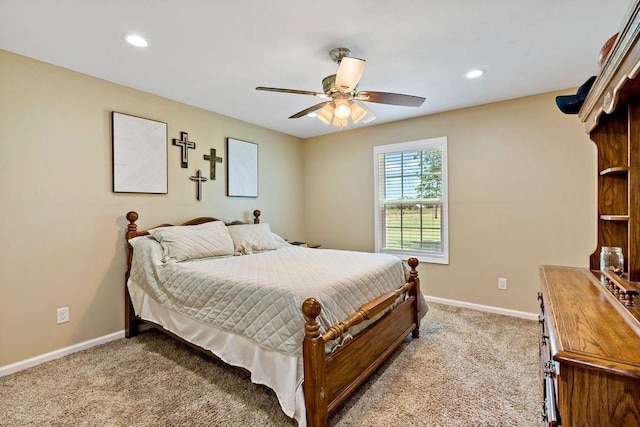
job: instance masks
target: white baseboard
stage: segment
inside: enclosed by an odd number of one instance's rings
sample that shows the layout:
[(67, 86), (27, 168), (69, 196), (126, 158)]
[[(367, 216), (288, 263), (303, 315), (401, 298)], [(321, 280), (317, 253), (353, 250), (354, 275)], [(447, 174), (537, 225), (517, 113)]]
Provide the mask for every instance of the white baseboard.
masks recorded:
[(424, 295), (426, 300), (431, 302), (461, 307), (487, 312), (504, 315), (532, 320), (538, 320), (538, 314), (518, 311), (496, 307), (477, 304), (460, 301), (428, 296)]
[(70, 346), (47, 353), (28, 359), (3, 366), (0, 366), (0, 377), (8, 375), (40, 364), (49, 361), (83, 350), (121, 338), (124, 338), (124, 330), (117, 332), (90, 340)]
[[(44, 354), (28, 359), (0, 367), (0, 377), (8, 375), (40, 364), (49, 361), (83, 350), (121, 338), (125, 337), (124, 330), (90, 340)], [(532, 320), (538, 320), (537, 314), (518, 311), (495, 307), (429, 296), (425, 296), (427, 301), (442, 304), (456, 306), (487, 312)]]

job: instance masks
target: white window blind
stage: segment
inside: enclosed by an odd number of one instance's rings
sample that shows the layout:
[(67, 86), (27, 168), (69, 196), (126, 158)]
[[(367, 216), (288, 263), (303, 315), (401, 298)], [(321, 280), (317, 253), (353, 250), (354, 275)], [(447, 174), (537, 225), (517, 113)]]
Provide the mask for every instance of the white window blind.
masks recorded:
[(404, 258), (415, 256), (422, 262), (448, 263), (448, 215), (447, 192), (447, 137), (429, 139), (374, 147), (376, 252), (392, 253)]

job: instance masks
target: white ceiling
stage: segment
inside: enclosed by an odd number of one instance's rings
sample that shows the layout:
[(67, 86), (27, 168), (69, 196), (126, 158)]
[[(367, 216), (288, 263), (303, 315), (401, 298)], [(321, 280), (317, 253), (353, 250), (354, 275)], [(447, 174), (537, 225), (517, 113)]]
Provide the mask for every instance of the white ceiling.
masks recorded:
[[(322, 92), (322, 79), (338, 70), (327, 54), (334, 47), (348, 47), (354, 56), (368, 61), (358, 89), (425, 96), (426, 102), (419, 108), (367, 103), (378, 119), (368, 124), (349, 125), (355, 128), (551, 91), (577, 87), (597, 72), (597, 61), (600, 48), (611, 35), (620, 30), (633, 0), (333, 0), (315, 1), (293, 0), (134, 0), (0, 0), (0, 48), (302, 138), (340, 131), (313, 118), (287, 119), (291, 115), (321, 101), (311, 96), (256, 91), (255, 86), (269, 86)], [(122, 35), (136, 31), (150, 42), (145, 50), (125, 44)], [(475, 66), (488, 70), (480, 79), (468, 80), (462, 76)]]

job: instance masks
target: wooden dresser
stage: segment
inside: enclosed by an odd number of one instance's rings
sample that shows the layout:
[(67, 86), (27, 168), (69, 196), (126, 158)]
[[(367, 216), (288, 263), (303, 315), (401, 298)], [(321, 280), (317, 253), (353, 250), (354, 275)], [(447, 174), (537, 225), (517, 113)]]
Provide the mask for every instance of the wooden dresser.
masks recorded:
[[(635, 0), (612, 48), (590, 90), (578, 114), (597, 150), (597, 246), (589, 260), (590, 269), (544, 266), (540, 268), (541, 290), (539, 296), (542, 313), (540, 320), (542, 333), (540, 342), (541, 370), (544, 397), (543, 416), (547, 425), (604, 427), (611, 426), (640, 426), (640, 0)], [(620, 247), (624, 255), (625, 273), (622, 278), (610, 272), (599, 272), (601, 247)]]
[(548, 426), (589, 426), (596, 427), (640, 425), (640, 311), (640, 298), (630, 307), (606, 286), (605, 276), (601, 273), (579, 268), (551, 266), (541, 266), (540, 270), (541, 290), (539, 297), (542, 314), (540, 318), (541, 330), (540, 350), (544, 402), (543, 407), (543, 418)]

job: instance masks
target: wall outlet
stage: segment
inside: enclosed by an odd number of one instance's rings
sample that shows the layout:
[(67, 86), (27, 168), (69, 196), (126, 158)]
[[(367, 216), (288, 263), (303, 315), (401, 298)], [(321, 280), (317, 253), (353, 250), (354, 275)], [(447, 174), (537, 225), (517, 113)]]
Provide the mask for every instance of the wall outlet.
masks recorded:
[(506, 290), (507, 288), (507, 279), (505, 278), (499, 278), (498, 281), (498, 288), (502, 290)]
[(56, 317), (57, 319), (57, 324), (59, 324), (64, 323), (69, 321), (69, 308), (67, 307), (63, 307), (65, 308), (61, 308), (57, 309)]

